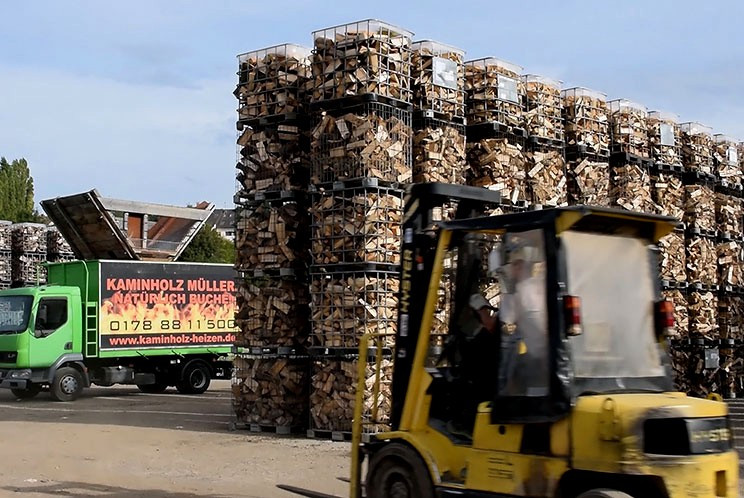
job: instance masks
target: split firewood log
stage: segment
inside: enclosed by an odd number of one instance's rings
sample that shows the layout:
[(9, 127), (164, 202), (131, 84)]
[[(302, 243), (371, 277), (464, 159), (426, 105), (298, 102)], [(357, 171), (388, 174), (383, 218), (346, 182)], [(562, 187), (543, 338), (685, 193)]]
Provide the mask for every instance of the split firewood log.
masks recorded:
[(659, 214), (676, 218), (681, 221), (685, 218), (685, 187), (681, 177), (675, 174), (659, 173), (651, 176), (651, 187), (652, 199), (656, 208), (656, 213)]
[(283, 279), (258, 278), (254, 279), (244, 279), (238, 283), (236, 322), (240, 329), (235, 342), (237, 346), (271, 347), (276, 346), (302, 347), (307, 345), (309, 330), (309, 292), (307, 284)]
[(742, 258), (742, 242), (737, 240), (729, 240), (731, 241), (721, 242), (716, 246), (719, 277), (719, 285), (734, 286), (744, 286), (744, 258)]
[(411, 74), (414, 109), (419, 110), (431, 110), (444, 114), (449, 120), (455, 117), (460, 118), (465, 117), (464, 68), (464, 52), (460, 49), (432, 41), (421, 41), (412, 43)]
[(611, 133), (611, 140), (613, 145), (624, 152), (646, 158), (649, 157), (647, 118), (647, 110), (644, 106), (625, 99), (609, 101)]
[(314, 48), (312, 59), (312, 81), (307, 84), (312, 101), (319, 101), (371, 93), (404, 101), (411, 102), (411, 33), (383, 22), (372, 20), (368, 20), (313, 32)]
[(687, 240), (686, 255), (687, 276), (688, 282), (709, 285), (718, 285), (717, 262), (717, 254), (714, 240), (706, 237), (692, 237)]
[(33, 253), (35, 254), (46, 253), (46, 232), (47, 228), (45, 225), (36, 223), (19, 223), (11, 225), (12, 240), (11, 245), (13, 251), (19, 253)]
[(414, 183), (431, 182), (436, 182), (456, 184), (463, 184), (466, 164), (466, 141), (464, 127), (457, 125), (452, 125), (440, 120), (426, 120), (423, 126), (414, 132), (413, 141), (413, 179)]
[(689, 323), (688, 300), (684, 292), (680, 290), (662, 290), (662, 298), (669, 300), (673, 303), (674, 309), (675, 329), (676, 337), (683, 339), (688, 338), (689, 332)]
[(719, 134), (714, 136), (713, 155), (713, 161), (716, 174), (719, 179), (726, 182), (731, 185), (741, 186), (742, 182), (742, 171), (739, 164), (738, 151), (735, 140), (725, 135)]
[(304, 96), (302, 92), (310, 76), (310, 49), (292, 44), (284, 44), (239, 55), (238, 85), (235, 94), (239, 102), (239, 119), (247, 120), (270, 116), (301, 112)]
[(710, 292), (690, 292), (688, 299), (688, 308), (690, 320), (690, 338), (694, 339), (699, 338), (710, 340), (716, 340), (719, 338), (718, 311), (718, 299), (714, 293)]
[(564, 141), (563, 112), (563, 101), (560, 90), (561, 82), (556, 80), (535, 75), (526, 75), (522, 78), (525, 89), (526, 112), (525, 117), (527, 132), (528, 136)]
[(611, 167), (610, 199), (612, 205), (631, 211), (652, 213), (658, 211), (653, 201), (651, 193), (651, 179), (648, 171), (644, 168), (636, 164), (627, 163), (623, 165), (615, 165)]
[(587, 159), (583, 159), (570, 162), (567, 167), (567, 179), (569, 203), (573, 205), (586, 204), (584, 205), (607, 206), (610, 204), (610, 170), (608, 162), (598, 162)]
[(412, 175), (412, 129), (410, 112), (382, 104), (363, 104), (337, 117), (327, 113), (322, 114), (311, 134), (311, 154), (313, 165), (313, 183), (319, 183), (360, 178), (374, 178), (391, 182), (410, 182)]
[(567, 146), (585, 148), (586, 152), (592, 154), (608, 154), (610, 141), (609, 120), (609, 113), (607, 105), (606, 95), (598, 92), (583, 88), (571, 88), (563, 91), (563, 110), (566, 141)]
[(278, 268), (293, 268), (299, 271), (303, 271), (309, 261), (309, 216), (305, 209), (294, 202), (288, 202), (277, 205), (267, 202), (244, 207), (237, 210), (236, 242), (236, 269), (241, 270), (273, 269)]
[(513, 128), (523, 129), (525, 125), (523, 104), (525, 95), (525, 87), (520, 78), (521, 67), (511, 63), (494, 58), (486, 58), (465, 62), (465, 73), (466, 111), (468, 125), (486, 122), (498, 122)]
[(685, 215), (684, 220), (688, 227), (695, 228), (700, 230), (713, 231), (717, 231), (715, 201), (715, 193), (712, 187), (705, 185), (688, 185), (684, 187), (686, 192), (685, 209)]
[(400, 191), (382, 188), (354, 188), (350, 189), (324, 191), (315, 195), (310, 211), (312, 215), (312, 255), (314, 264), (319, 265), (366, 262), (387, 263), (400, 263), (400, 235), (402, 216), (402, 196)]
[(239, 161), (236, 166), (238, 170), (237, 177), (242, 196), (270, 190), (289, 190), (306, 188), (309, 180), (309, 162), (307, 145), (303, 139), (302, 132), (298, 126), (290, 125), (265, 126), (258, 130), (245, 128), (237, 142), (241, 149)]
[(709, 174), (714, 172), (712, 155), (713, 145), (712, 128), (697, 123), (689, 122), (680, 124), (682, 155), (683, 166), (689, 171), (696, 171)]
[(685, 238), (682, 232), (674, 231), (660, 239), (658, 244), (659, 248), (660, 275), (663, 280), (667, 280), (671, 282), (687, 282)]
[(678, 117), (671, 113), (657, 111), (649, 112), (647, 122), (650, 156), (655, 162), (667, 165), (682, 165), (680, 129), (678, 123)]
[(514, 203), (527, 200), (527, 161), (522, 146), (507, 138), (495, 139), (485, 139), (467, 144), (467, 158), (469, 167), (466, 171), (466, 180), (469, 185), (485, 187), (494, 190), (500, 191), (504, 201)]
[[(367, 272), (359, 271), (348, 273), (339, 272), (317, 273), (312, 274), (310, 287), (312, 303), (312, 345), (322, 347), (357, 347), (359, 339), (366, 333), (389, 333), (394, 334), (397, 329), (397, 313), (399, 282), (398, 272), (377, 271)], [(385, 344), (391, 345), (392, 337)]]
[[(351, 432), (358, 381), (358, 359), (353, 360), (329, 358), (315, 359), (310, 390), (311, 429), (327, 431)], [(368, 360), (368, 365), (365, 371), (365, 388), (363, 414), (364, 432), (372, 433), (389, 430), (393, 365), (392, 358), (384, 358), (381, 363), (379, 385), (377, 382), (373, 359)]]
[(266, 358), (238, 355), (233, 359), (232, 396), (233, 409), (238, 422), (273, 427), (284, 427), (292, 429), (301, 429), (307, 427), (308, 418), (309, 380), (309, 367), (307, 358)]
[(527, 164), (527, 171), (526, 176), (528, 191), (528, 199), (531, 204), (540, 204), (544, 206), (567, 206), (567, 187), (566, 164), (562, 150), (547, 150), (531, 151), (526, 154)]
[(744, 219), (744, 205), (741, 198), (721, 193), (715, 193), (715, 200), (716, 220), (718, 228), (721, 233), (727, 233), (729, 237), (737, 238), (741, 238), (744, 228), (742, 224)]

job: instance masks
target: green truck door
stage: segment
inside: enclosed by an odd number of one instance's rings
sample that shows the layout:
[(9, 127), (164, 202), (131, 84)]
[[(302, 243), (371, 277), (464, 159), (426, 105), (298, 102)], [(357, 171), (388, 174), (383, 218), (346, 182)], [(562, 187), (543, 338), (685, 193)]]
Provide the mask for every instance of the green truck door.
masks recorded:
[(38, 367), (42, 368), (49, 367), (61, 356), (65, 354), (73, 353), (73, 316), (70, 302), (68, 297), (58, 296), (41, 297), (36, 310), (34, 327), (31, 331), (32, 336), (30, 339), (29, 356), (32, 368)]

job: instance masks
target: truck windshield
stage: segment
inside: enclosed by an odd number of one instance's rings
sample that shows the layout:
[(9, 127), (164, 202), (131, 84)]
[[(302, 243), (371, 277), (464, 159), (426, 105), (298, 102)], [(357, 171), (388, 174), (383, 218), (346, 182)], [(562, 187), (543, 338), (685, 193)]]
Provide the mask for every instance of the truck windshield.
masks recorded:
[(561, 236), (566, 255), (568, 294), (580, 297), (583, 334), (570, 339), (576, 384), (588, 391), (622, 390), (626, 389), (665, 390), (668, 386), (660, 349), (655, 339), (654, 326), (655, 283), (650, 250), (645, 241), (632, 237), (568, 231)]
[(28, 325), (33, 300), (33, 296), (0, 296), (0, 334), (10, 334), (22, 332), (26, 330)]

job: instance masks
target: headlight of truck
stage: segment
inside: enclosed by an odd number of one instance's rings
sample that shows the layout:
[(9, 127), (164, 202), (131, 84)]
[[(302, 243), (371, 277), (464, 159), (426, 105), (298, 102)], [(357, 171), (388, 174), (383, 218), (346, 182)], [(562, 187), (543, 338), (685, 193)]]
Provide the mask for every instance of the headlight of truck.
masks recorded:
[(31, 370), (29, 369), (23, 369), (21, 370), (13, 370), (9, 372), (9, 377), (15, 379), (29, 379), (31, 376)]

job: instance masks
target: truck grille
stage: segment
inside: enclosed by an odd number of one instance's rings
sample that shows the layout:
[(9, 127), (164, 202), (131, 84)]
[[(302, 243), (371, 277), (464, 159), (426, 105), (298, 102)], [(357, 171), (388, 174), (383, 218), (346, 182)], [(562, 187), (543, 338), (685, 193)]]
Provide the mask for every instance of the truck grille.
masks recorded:
[(0, 363), (15, 363), (17, 360), (17, 352), (13, 351), (0, 351)]
[(648, 454), (665, 455), (685, 455), (719, 453), (730, 451), (733, 447), (733, 436), (726, 417), (715, 417), (713, 418), (689, 418), (649, 419), (644, 422), (644, 452)]

